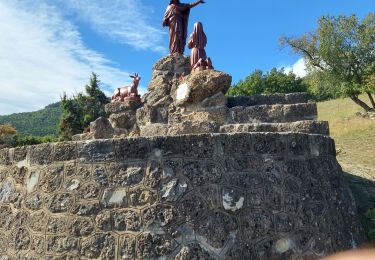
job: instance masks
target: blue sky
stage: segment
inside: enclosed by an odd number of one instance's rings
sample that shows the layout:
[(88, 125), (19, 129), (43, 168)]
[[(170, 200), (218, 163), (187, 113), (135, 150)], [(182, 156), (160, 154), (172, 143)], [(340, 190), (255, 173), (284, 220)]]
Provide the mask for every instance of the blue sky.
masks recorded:
[[(73, 94), (82, 91), (89, 78), (91, 71), (98, 73), (103, 83), (103, 87), (109, 96), (114, 88), (130, 83), (128, 73), (137, 72), (142, 76), (141, 86), (144, 93), (151, 76), (152, 65), (159, 59), (168, 54), (168, 29), (161, 27), (161, 21), (169, 0), (0, 0), (0, 115), (39, 109), (50, 103), (58, 101), (63, 92)], [(304, 75), (304, 61), (286, 49), (281, 50), (278, 41), (281, 35), (298, 36), (315, 28), (318, 17), (324, 15), (355, 14), (361, 18), (375, 10), (375, 0), (234, 0), (230, 1), (218, 0), (206, 0), (206, 4), (198, 6), (191, 11), (189, 33), (195, 21), (201, 21), (204, 25), (208, 40), (206, 51), (213, 61), (215, 68), (231, 74), (235, 83), (257, 69), (267, 71), (274, 67), (292, 69), (299, 75)]]

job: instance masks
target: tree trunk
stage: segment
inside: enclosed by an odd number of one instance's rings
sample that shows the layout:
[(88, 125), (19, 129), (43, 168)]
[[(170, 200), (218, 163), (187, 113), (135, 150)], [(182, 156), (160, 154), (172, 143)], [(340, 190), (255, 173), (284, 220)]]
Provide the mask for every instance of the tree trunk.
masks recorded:
[(356, 104), (360, 106), (367, 112), (374, 110), (370, 107), (364, 102), (357, 97), (359, 96), (355, 96), (353, 95), (349, 97), (356, 103)]
[(373, 107), (374, 110), (375, 108), (375, 102), (373, 97), (371, 93), (370, 92), (366, 92), (370, 100)]

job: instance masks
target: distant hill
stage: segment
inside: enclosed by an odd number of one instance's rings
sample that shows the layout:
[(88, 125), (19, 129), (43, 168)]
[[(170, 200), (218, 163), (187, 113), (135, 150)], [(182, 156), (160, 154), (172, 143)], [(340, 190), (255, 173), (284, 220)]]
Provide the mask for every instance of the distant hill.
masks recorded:
[(17, 129), (18, 133), (22, 135), (45, 136), (58, 136), (58, 126), (62, 112), (60, 105), (60, 101), (49, 105), (39, 111), (22, 113), (18, 113), (4, 116), (0, 116), (0, 124), (9, 123)]

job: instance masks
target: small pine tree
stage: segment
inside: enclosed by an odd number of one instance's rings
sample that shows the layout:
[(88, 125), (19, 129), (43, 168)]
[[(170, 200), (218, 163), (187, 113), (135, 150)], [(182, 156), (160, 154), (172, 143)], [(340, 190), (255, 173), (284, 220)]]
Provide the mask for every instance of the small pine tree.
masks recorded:
[(86, 89), (87, 96), (80, 95), (79, 99), (82, 105), (84, 114), (83, 119), (83, 123), (86, 127), (93, 121), (100, 117), (106, 117), (106, 113), (104, 107), (109, 101), (105, 94), (99, 89), (100, 81), (96, 73), (92, 73), (90, 80), (90, 84), (85, 86), (85, 91)]
[(71, 98), (68, 98), (65, 93), (64, 94), (61, 100), (61, 105), (63, 112), (60, 122), (59, 126), (60, 130), (60, 138), (65, 141), (70, 140), (73, 135), (78, 134), (83, 132), (82, 111), (81, 105), (75, 97)]
[(100, 81), (96, 73), (92, 73), (89, 84), (85, 86), (86, 95), (80, 93), (72, 98), (69, 98), (64, 94), (61, 101), (61, 106), (63, 110), (63, 114), (61, 118), (59, 127), (60, 129), (60, 138), (63, 140), (71, 140), (72, 136), (83, 132), (85, 128), (89, 127), (90, 122), (94, 121), (100, 117), (106, 117), (106, 113), (104, 107), (109, 101), (105, 94), (100, 90)]

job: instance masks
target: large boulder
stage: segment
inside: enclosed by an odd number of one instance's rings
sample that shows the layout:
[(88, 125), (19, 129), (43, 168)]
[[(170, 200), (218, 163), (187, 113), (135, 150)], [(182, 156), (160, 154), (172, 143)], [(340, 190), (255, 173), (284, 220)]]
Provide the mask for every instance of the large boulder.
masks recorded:
[(197, 104), (210, 97), (218, 93), (225, 94), (231, 85), (232, 77), (228, 74), (221, 72), (213, 70), (205, 70), (191, 75), (181, 84), (178, 86), (176, 96), (176, 104), (179, 106), (187, 106), (193, 104)]
[(134, 124), (135, 126), (137, 122), (136, 119), (136, 111), (130, 110), (120, 113), (112, 114), (111, 114), (109, 118), (109, 120), (113, 128), (130, 129), (134, 127)]
[(112, 102), (105, 105), (105, 110), (107, 114), (112, 114), (121, 113), (126, 111), (133, 110), (134, 111), (142, 106), (142, 104), (140, 100), (125, 100), (122, 102)]
[(175, 91), (180, 83), (180, 78), (186, 75), (190, 74), (190, 62), (189, 58), (184, 56), (180, 54), (176, 54), (172, 55), (169, 55), (159, 60), (153, 67), (152, 79), (148, 86), (148, 91), (142, 98), (143, 103), (149, 106), (161, 106), (167, 107), (172, 103), (172, 99), (165, 99), (166, 97), (173, 96)]
[(109, 139), (113, 137), (115, 132), (110, 122), (107, 118), (99, 117), (98, 119), (93, 122), (90, 123), (90, 132), (92, 135), (94, 139)]

